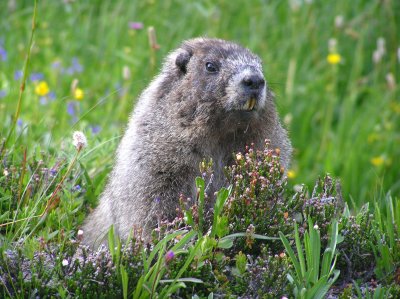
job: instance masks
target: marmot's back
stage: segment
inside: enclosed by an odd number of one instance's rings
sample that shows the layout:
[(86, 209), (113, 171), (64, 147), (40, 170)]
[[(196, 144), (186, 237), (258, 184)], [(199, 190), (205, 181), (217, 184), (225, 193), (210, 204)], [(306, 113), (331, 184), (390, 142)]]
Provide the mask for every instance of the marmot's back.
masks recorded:
[(216, 39), (198, 38), (186, 41), (177, 49), (169, 54), (165, 60), (161, 72), (141, 95), (130, 119), (128, 127), (118, 148), (116, 161), (108, 183), (100, 199), (99, 205), (86, 222), (83, 229), (86, 243), (95, 245), (102, 241), (110, 225), (114, 224), (116, 231), (122, 238), (126, 238), (133, 227), (142, 227), (147, 235), (157, 225), (157, 220), (174, 218), (180, 193), (194, 198), (196, 194), (194, 180), (198, 173), (199, 163), (205, 158), (212, 158), (214, 162), (214, 178), (212, 191), (216, 191), (226, 183), (223, 174), (223, 167), (231, 162), (233, 152), (242, 151), (246, 145), (253, 143), (260, 148), (266, 139), (271, 140), (271, 147), (280, 148), (282, 165), (286, 168), (289, 162), (291, 153), (291, 145), (286, 132), (279, 122), (272, 94), (268, 88), (264, 78), (260, 59), (248, 50), (234, 43)]

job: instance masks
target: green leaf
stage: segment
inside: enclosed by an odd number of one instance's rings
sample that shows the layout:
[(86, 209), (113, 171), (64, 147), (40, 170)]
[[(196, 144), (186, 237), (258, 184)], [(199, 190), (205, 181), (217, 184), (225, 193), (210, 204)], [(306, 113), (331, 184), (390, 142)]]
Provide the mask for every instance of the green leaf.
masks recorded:
[(217, 244), (217, 246), (218, 248), (227, 249), (231, 248), (233, 245), (233, 240), (231, 239), (220, 239)]

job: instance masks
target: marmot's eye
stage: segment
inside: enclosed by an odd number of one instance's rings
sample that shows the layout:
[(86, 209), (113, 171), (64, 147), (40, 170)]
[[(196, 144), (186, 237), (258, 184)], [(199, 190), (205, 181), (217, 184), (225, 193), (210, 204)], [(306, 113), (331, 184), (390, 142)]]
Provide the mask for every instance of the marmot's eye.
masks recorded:
[(218, 71), (218, 67), (213, 63), (212, 62), (208, 62), (205, 64), (207, 72), (214, 73)]

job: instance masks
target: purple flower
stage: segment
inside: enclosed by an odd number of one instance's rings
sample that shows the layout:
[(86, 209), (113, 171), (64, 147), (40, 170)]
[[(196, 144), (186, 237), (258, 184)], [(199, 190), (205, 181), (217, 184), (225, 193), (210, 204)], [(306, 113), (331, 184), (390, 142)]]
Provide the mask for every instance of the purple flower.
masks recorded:
[(72, 116), (75, 116), (76, 112), (75, 110), (76, 108), (76, 103), (74, 102), (68, 102), (67, 105), (67, 113)]
[(0, 45), (0, 60), (5, 61), (7, 60), (7, 51), (3, 48), (1, 44)]
[(154, 199), (155, 203), (158, 203), (156, 204), (160, 203), (161, 199), (160, 197), (157, 197)]
[(129, 28), (133, 30), (139, 30), (143, 29), (144, 26), (143, 23), (139, 22), (129, 22)]
[(97, 134), (101, 131), (101, 127), (98, 125), (93, 125), (92, 127), (91, 125), (91, 130), (93, 135)]
[(21, 127), (23, 126), (23, 122), (22, 119), (18, 118), (17, 120), (17, 124), (20, 128)]
[(48, 99), (47, 96), (41, 96), (39, 100), (40, 104), (42, 105), (46, 105), (48, 103)]
[(83, 66), (81, 65), (76, 57), (75, 56), (72, 60), (72, 65), (75, 71), (79, 73), (83, 71)]
[(75, 185), (72, 189), (72, 191), (76, 192), (80, 192), (82, 188), (81, 187), (80, 185)]
[(168, 251), (165, 256), (165, 262), (167, 262), (167, 263), (171, 261), (175, 256), (175, 255), (173, 251)]
[(22, 78), (23, 74), (22, 70), (18, 70), (14, 72), (14, 80), (20, 80)]
[(0, 99), (5, 97), (7, 95), (7, 91), (3, 89), (4, 90), (0, 90)]
[(61, 67), (61, 61), (59, 60), (55, 60), (52, 64), (52, 68), (57, 70), (58, 69), (62, 68)]
[(53, 101), (54, 100), (56, 99), (56, 95), (54, 91), (50, 91), (47, 96), (49, 100)]
[(32, 73), (30, 76), (30, 80), (34, 82), (37, 81), (43, 80), (44, 79), (44, 75), (41, 73)]

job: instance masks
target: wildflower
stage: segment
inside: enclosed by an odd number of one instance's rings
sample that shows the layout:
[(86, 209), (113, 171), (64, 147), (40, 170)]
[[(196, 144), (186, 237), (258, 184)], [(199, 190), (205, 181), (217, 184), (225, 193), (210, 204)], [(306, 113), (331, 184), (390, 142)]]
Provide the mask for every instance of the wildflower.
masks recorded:
[(288, 170), (287, 175), (288, 178), (290, 179), (294, 179), (297, 175), (297, 173), (293, 170)]
[(65, 266), (63, 267), (68, 266), (69, 263), (68, 260), (64, 259), (62, 261), (62, 266)]
[(342, 28), (344, 24), (344, 19), (343, 15), (338, 15), (335, 17), (334, 24), (335, 22), (335, 27), (338, 29)]
[(143, 27), (143, 23), (139, 22), (129, 22), (129, 28), (133, 30), (139, 30), (143, 29), (144, 25)]
[(313, 228), (316, 230), (320, 229), (319, 228), (319, 227), (316, 223)]
[(241, 153), (238, 153), (236, 156), (237, 161), (239, 161), (243, 159), (243, 157)]
[(23, 126), (23, 122), (22, 119), (18, 118), (17, 121), (17, 125), (18, 127), (22, 127)]
[(33, 82), (40, 81), (44, 79), (44, 75), (41, 73), (32, 73), (30, 76), (30, 80)]
[(373, 53), (373, 58), (372, 56), (373, 61), (375, 64), (379, 63), (382, 59), (386, 52), (385, 41), (385, 39), (381, 37), (377, 39), (377, 47), (375, 51)]
[(78, 58), (74, 57), (73, 59), (72, 57), (71, 66), (65, 71), (69, 74), (72, 75), (76, 73), (81, 73), (83, 71), (83, 67), (79, 62)]
[(97, 125), (93, 125), (92, 127), (91, 125), (91, 130), (93, 135), (98, 134), (101, 130), (101, 126)]
[(330, 64), (334, 65), (340, 63), (341, 59), (341, 58), (340, 54), (336, 53), (330, 53), (327, 57), (327, 62)]
[(372, 162), (370, 163), (376, 167), (380, 167), (379, 166), (383, 165), (383, 164), (385, 161), (384, 157), (380, 156), (375, 157), (371, 158), (370, 162)]
[(78, 230), (77, 235), (79, 237), (83, 236), (83, 230)]
[(14, 72), (14, 80), (16, 80), (16, 81), (21, 79), (23, 75), (23, 72), (20, 70), (18, 70)]
[(165, 256), (165, 262), (167, 263), (171, 261), (175, 256), (174, 252), (172, 251), (168, 251)]
[(40, 97), (39, 101), (41, 105), (46, 105), (48, 102), (48, 98), (45, 96), (41, 96), (43, 97)]
[(6, 178), (9, 174), (9, 171), (6, 169), (3, 170), (3, 174)]
[(0, 60), (2, 61), (6, 61), (7, 59), (7, 51), (3, 48), (1, 44), (0, 45)]
[(328, 44), (329, 52), (332, 53), (336, 53), (337, 51), (337, 40), (335, 38), (331, 38), (328, 40)]
[(79, 131), (75, 131), (73, 134), (73, 144), (76, 148), (79, 151), (87, 146), (87, 141), (86, 137), (83, 132)]
[(56, 70), (60, 69), (61, 67), (61, 61), (57, 59), (52, 63), (52, 68)]
[(76, 104), (75, 102), (68, 102), (67, 107), (67, 113), (72, 116), (75, 116), (75, 112)]
[(36, 86), (35, 91), (35, 93), (40, 96), (45, 96), (50, 92), (49, 87), (46, 81), (42, 81)]
[(72, 189), (72, 191), (76, 192), (80, 192), (82, 189), (80, 185), (75, 185)]
[(7, 95), (7, 91), (3, 89), (4, 90), (0, 90), (0, 99), (5, 97)]
[(76, 88), (74, 91), (74, 98), (78, 100), (82, 100), (84, 97), (84, 93), (82, 89), (80, 88)]
[(378, 64), (381, 60), (383, 55), (381, 51), (377, 50), (376, 49), (373, 53), (372, 59), (375, 64)]

